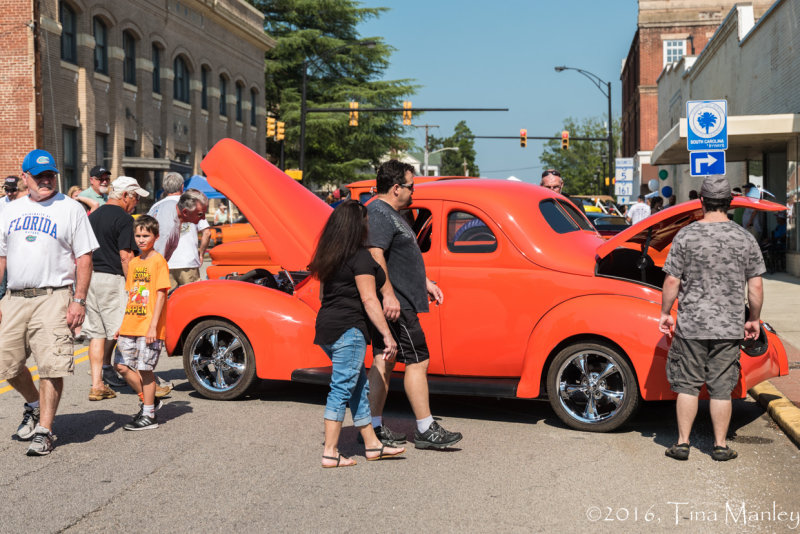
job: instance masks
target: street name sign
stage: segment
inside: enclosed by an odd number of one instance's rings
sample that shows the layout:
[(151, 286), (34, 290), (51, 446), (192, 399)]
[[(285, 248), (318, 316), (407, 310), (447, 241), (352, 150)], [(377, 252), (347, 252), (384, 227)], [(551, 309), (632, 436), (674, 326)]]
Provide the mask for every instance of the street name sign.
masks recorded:
[(727, 108), (727, 100), (705, 100), (703, 101), (687, 101), (686, 115), (687, 125), (687, 148), (690, 152), (695, 151), (724, 150), (728, 149)]
[(690, 176), (723, 175), (726, 173), (726, 168), (725, 151), (694, 151), (690, 153)]

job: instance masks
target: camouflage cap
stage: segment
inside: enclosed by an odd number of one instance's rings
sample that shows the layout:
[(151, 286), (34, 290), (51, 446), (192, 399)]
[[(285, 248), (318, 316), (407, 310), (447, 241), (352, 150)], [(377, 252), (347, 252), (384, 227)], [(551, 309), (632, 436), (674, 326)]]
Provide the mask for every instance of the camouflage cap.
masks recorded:
[(707, 176), (703, 181), (700, 192), (700, 196), (709, 199), (726, 199), (732, 197), (731, 187), (727, 178), (721, 175)]

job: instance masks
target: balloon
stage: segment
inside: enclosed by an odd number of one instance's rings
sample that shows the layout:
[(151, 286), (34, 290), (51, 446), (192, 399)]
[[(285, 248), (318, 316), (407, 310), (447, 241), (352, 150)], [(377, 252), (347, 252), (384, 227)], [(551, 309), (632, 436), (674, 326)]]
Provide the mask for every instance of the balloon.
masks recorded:
[(668, 186), (666, 186), (661, 189), (661, 193), (663, 197), (668, 198), (672, 196), (673, 192), (672, 187)]
[(659, 186), (658, 179), (653, 179), (649, 180), (648, 185), (650, 191), (657, 191), (658, 189), (658, 184)]

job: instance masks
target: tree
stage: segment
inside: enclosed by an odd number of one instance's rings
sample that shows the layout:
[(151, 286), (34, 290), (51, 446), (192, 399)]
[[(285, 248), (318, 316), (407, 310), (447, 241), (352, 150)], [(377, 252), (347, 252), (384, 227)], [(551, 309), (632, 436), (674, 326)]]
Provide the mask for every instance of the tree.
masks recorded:
[(454, 126), (454, 134), (446, 138), (437, 138), (434, 136), (429, 136), (429, 151), (447, 147), (454, 147), (460, 149), (457, 151), (446, 151), (442, 152), (440, 171), (441, 176), (464, 176), (464, 162), (466, 159), (468, 176), (479, 176), (479, 168), (475, 162), (476, 154), (474, 147), (474, 141), (473, 134), (466, 122), (462, 120)]
[[(267, 53), (265, 91), (267, 110), (286, 123), (285, 135), (287, 168), (299, 166), (300, 108), (303, 64), (308, 58), (307, 107), (349, 107), (349, 101), (357, 101), (360, 107), (402, 107), (402, 99), (413, 93), (416, 87), (407, 80), (382, 81), (378, 79), (387, 67), (392, 49), (378, 37), (361, 38), (357, 28), (361, 22), (380, 15), (387, 8), (366, 8), (354, 0), (248, 0), (265, 15), (265, 32), (277, 41), (276, 47)], [(376, 165), (380, 157), (393, 149), (403, 151), (411, 142), (405, 138), (400, 114), (361, 112), (358, 127), (350, 127), (348, 113), (309, 113), (306, 117), (305, 184), (309, 184), (332, 180), (340, 184), (353, 180), (370, 165)], [(277, 157), (280, 145), (269, 141), (266, 148), (272, 157)], [(376, 44), (370, 47), (359, 44), (370, 40)]]
[[(608, 190), (605, 185), (603, 171), (607, 174), (609, 169), (608, 158), (604, 163), (601, 155), (608, 153), (608, 145), (606, 140), (600, 141), (582, 141), (572, 140), (576, 137), (584, 137), (607, 138), (608, 132), (605, 120), (600, 118), (593, 118), (585, 119), (579, 122), (573, 118), (567, 118), (563, 128), (570, 133), (570, 148), (565, 150), (561, 148), (560, 132), (555, 132), (556, 139), (548, 140), (540, 157), (540, 161), (545, 168), (559, 169), (565, 181), (564, 191), (570, 194), (595, 194), (604, 193)], [(615, 121), (612, 128), (615, 151), (619, 148), (619, 122)]]

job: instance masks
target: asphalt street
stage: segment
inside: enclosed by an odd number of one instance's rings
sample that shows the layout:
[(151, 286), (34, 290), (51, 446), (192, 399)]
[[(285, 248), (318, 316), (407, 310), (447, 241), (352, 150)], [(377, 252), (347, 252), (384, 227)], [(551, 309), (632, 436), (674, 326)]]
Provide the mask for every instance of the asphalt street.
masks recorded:
[[(796, 475), (800, 452), (752, 399), (735, 402), (732, 430), (739, 460), (717, 464), (709, 456), (711, 430), (706, 405), (702, 404), (689, 461), (680, 463), (664, 457), (664, 449), (676, 439), (672, 403), (645, 404), (632, 424), (618, 432), (602, 435), (565, 429), (545, 402), (454, 397), (433, 397), (434, 412), (445, 427), (463, 432), (465, 439), (452, 451), (423, 451), (410, 448), (403, 458), (367, 463), (348, 418), (339, 448), (359, 461), (353, 468), (321, 469), (322, 417), (326, 388), (286, 383), (265, 383), (251, 396), (240, 401), (218, 402), (200, 398), (187, 384), (179, 358), (163, 358), (159, 372), (177, 386), (159, 415), (161, 427), (147, 432), (125, 432), (122, 427), (137, 409), (137, 398), (125, 387), (115, 399), (89, 402), (88, 364), (79, 351), (75, 375), (67, 380), (55, 427), (57, 447), (48, 457), (26, 457), (27, 444), (12, 437), (22, 414), (22, 398), (0, 385), (0, 500), (4, 505), (1, 532), (221, 532), (244, 531), (294, 532), (461, 531), (549, 532), (566, 530), (580, 532), (783, 532), (800, 528), (800, 481)], [(403, 394), (391, 394), (386, 418), (391, 428), (412, 434), (414, 422)]]

